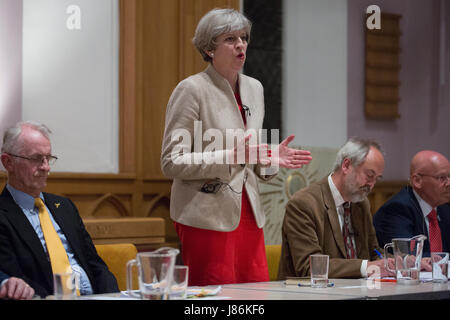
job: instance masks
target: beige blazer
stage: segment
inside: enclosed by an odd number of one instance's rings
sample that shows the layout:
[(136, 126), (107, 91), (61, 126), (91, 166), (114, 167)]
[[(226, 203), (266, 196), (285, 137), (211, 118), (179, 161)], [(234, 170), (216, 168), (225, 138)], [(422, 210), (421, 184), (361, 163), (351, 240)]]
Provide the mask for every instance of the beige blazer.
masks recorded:
[(372, 261), (378, 259), (374, 249), (381, 250), (378, 245), (374, 228), (372, 224), (372, 217), (368, 200), (358, 203), (351, 203), (351, 221), (355, 236), (357, 259), (346, 259), (345, 245), (334, 200), (329, 186), (327, 176), (325, 178), (295, 193), (287, 205), (282, 228), (282, 250), (278, 278), (282, 280), (289, 276), (310, 276), (309, 255), (314, 254), (324, 254), (329, 255), (329, 278), (361, 278), (360, 268), (363, 259)]
[[(269, 174), (263, 175), (258, 165), (227, 164), (226, 160), (234, 146), (232, 142), (228, 148), (226, 136), (226, 129), (241, 129), (243, 134), (245, 127), (232, 88), (226, 80), (210, 64), (207, 69), (180, 82), (172, 93), (167, 106), (161, 157), (161, 167), (165, 176), (173, 179), (171, 194), (170, 215), (173, 220), (182, 224), (199, 228), (220, 231), (232, 231), (239, 225), (241, 209), (241, 194), (244, 182), (258, 227), (262, 228), (265, 222), (265, 216), (260, 202), (257, 175), (266, 180), (270, 178)], [(259, 130), (262, 126), (264, 115), (264, 104), (263, 87), (258, 80), (239, 74), (240, 95), (243, 104), (249, 108), (251, 115), (247, 117), (247, 129)], [(223, 185), (217, 193), (205, 193), (200, 191), (204, 183), (216, 179), (229, 185)], [(221, 132), (223, 141), (209, 140), (208, 135)], [(218, 148), (213, 148), (213, 143), (217, 143)]]

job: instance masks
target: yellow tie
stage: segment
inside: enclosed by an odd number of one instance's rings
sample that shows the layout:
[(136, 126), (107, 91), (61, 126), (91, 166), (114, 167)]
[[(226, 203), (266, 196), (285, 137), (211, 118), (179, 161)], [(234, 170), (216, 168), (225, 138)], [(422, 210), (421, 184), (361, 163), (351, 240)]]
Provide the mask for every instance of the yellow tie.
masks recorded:
[[(35, 198), (35, 206), (38, 208), (41, 227), (43, 232), (52, 268), (53, 273), (72, 273), (72, 269), (65, 249), (60, 238), (57, 233), (50, 218), (49, 214), (41, 198)], [(78, 291), (77, 289), (77, 294), (79, 295)]]

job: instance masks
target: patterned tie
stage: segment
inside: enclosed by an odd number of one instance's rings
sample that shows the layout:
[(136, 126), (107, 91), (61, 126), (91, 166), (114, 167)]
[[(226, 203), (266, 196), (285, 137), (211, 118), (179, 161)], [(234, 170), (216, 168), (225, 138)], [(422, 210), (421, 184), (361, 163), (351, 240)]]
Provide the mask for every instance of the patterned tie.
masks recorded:
[(437, 218), (437, 213), (435, 209), (432, 209), (432, 210), (428, 215), (427, 217), (429, 221), (429, 229), (430, 247), (430, 251), (433, 252), (442, 252), (442, 242), (441, 233)]
[(344, 208), (344, 217), (343, 234), (347, 255), (347, 259), (355, 259), (356, 257), (354, 244), (352, 240), (353, 236), (351, 232), (350, 233), (351, 227), (350, 229), (351, 215), (350, 204), (349, 202), (345, 202), (343, 206)]

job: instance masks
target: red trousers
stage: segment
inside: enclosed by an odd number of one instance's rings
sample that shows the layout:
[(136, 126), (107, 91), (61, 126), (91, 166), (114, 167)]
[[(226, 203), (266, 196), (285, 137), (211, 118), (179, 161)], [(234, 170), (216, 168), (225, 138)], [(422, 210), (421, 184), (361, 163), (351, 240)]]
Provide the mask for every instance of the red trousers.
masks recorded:
[(222, 232), (196, 228), (180, 224), (175, 222), (175, 227), (181, 243), (181, 252), (184, 264), (189, 266), (189, 286), (201, 286), (234, 283), (239, 283), (269, 281), (268, 269), (265, 250), (263, 229), (258, 228), (244, 187), (242, 197), (242, 206), (240, 224), (233, 232)]

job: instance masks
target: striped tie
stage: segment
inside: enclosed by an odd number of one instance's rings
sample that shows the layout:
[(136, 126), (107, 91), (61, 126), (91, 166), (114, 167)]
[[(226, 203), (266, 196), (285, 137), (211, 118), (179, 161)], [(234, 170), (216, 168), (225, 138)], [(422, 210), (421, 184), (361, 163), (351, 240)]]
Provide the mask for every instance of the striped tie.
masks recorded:
[(350, 207), (350, 203), (349, 202), (345, 202), (343, 206), (344, 206), (344, 216), (343, 233), (344, 241), (346, 249), (347, 255), (347, 259), (355, 259), (356, 257), (354, 244), (353, 239), (353, 235), (350, 231), (351, 213)]

